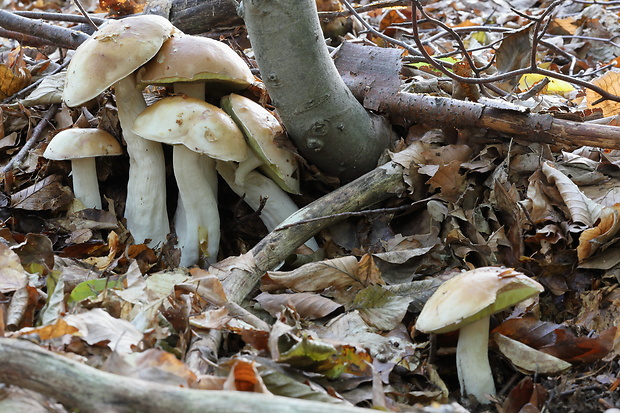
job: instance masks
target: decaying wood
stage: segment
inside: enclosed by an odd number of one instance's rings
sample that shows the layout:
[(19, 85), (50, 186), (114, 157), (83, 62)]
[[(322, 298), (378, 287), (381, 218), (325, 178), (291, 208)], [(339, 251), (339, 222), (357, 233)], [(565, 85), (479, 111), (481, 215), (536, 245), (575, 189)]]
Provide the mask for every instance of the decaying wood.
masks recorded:
[(149, 2), (146, 12), (152, 14), (157, 14), (167, 18), (179, 29), (187, 34), (195, 34), (204, 33), (217, 28), (243, 25), (243, 20), (238, 15), (236, 10), (237, 2), (233, 0), (157, 0)]
[[(343, 218), (333, 215), (345, 212), (358, 211), (365, 209), (383, 200), (401, 193), (405, 190), (402, 176), (403, 167), (394, 162), (390, 162), (365, 174), (353, 181), (318, 199), (295, 213), (259, 242), (248, 254), (253, 257), (253, 269), (236, 268), (220, 277), (226, 293), (229, 300), (239, 304), (252, 290), (260, 278), (265, 272), (274, 268), (306, 241), (324, 228)], [(298, 225), (289, 225), (298, 222), (321, 217), (328, 217), (327, 219), (309, 222)]]
[(219, 413), (228, 411), (262, 413), (282, 412), (293, 413), (323, 413), (326, 409), (338, 413), (360, 413), (368, 410), (344, 404), (332, 404), (240, 391), (213, 391), (188, 389), (111, 374), (72, 360), (44, 349), (37, 345), (24, 340), (0, 338), (0, 382), (35, 391), (59, 401), (67, 408), (84, 412), (104, 412), (113, 413), (136, 412), (165, 413), (180, 411), (187, 413)]
[[(402, 93), (385, 96), (380, 104), (379, 112), (386, 113), (394, 124), (408, 125), (418, 123), (438, 127), (449, 126), (459, 128), (473, 127), (484, 128), (516, 136), (521, 140), (571, 146), (589, 146), (613, 149), (620, 149), (620, 127), (577, 122), (555, 118), (550, 114), (531, 113), (508, 109), (497, 108), (478, 103), (418, 94)], [(365, 92), (361, 90), (353, 90), (354, 95), (362, 100)]]

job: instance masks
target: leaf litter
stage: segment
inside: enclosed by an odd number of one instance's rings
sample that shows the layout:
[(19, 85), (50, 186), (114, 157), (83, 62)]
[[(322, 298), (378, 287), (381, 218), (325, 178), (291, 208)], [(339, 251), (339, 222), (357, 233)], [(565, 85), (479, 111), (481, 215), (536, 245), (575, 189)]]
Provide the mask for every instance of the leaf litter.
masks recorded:
[[(103, 159), (100, 177), (109, 208), (105, 211), (74, 210), (68, 169), (60, 163), (47, 163), (40, 157), (54, 127), (98, 125), (119, 136), (118, 122), (110, 95), (102, 95), (98, 106), (69, 111), (63, 108), (19, 168), (4, 174), (0, 255), (0, 325), (4, 337), (27, 338), (57, 352), (120, 375), (190, 388), (247, 391), (397, 410), (420, 404), (430, 410), (440, 402), (454, 411), (465, 411), (456, 401), (472, 411), (600, 411), (620, 404), (617, 394), (620, 257), (618, 241), (618, 150), (533, 143), (484, 129), (447, 127), (441, 130), (415, 125), (403, 131), (401, 145), (417, 146), (416, 156), (404, 159), (397, 150), (390, 156), (405, 168), (406, 193), (377, 207), (386, 212), (350, 218), (319, 233), (325, 257), (293, 268), (288, 264), (263, 276), (257, 292), (240, 306), (227, 298), (221, 284), (233, 268), (251, 269), (255, 263), (246, 252), (255, 241), (244, 231), (242, 218), (253, 216), (230, 192), (222, 195), (232, 230), (224, 236), (224, 254), (231, 257), (208, 269), (177, 269), (178, 255), (173, 242), (155, 250), (143, 245), (133, 245), (121, 219), (127, 162)], [(514, 266), (539, 280), (547, 290), (533, 307), (496, 316), (491, 341), (491, 361), (498, 387), (506, 386), (488, 409), (459, 397), (454, 364), (455, 334), (430, 337), (414, 331), (415, 318), (430, 295), (444, 281), (460, 271), (487, 265)], [(595, 85), (617, 94), (616, 70), (594, 73), (605, 63), (618, 65), (618, 55), (601, 40), (618, 31), (617, 13), (604, 5), (564, 6), (550, 20), (545, 40), (566, 51), (557, 57), (549, 47), (544, 58), (554, 70), (567, 71), (571, 64), (587, 72)], [(531, 24), (499, 2), (493, 6), (497, 27), (511, 29), (511, 34), (473, 29), (463, 35), (475, 58), (488, 61), (501, 73), (527, 66), (531, 57)], [(618, 102), (595, 104), (601, 95), (555, 83), (536, 89), (543, 77), (528, 76), (502, 87), (518, 96), (511, 102), (527, 110), (588, 116), (588, 110), (602, 121), (617, 125)], [(62, 77), (49, 76), (25, 99), (2, 106), (1, 164), (7, 164), (49, 104), (59, 103)], [(0, 93), (8, 98), (36, 78), (55, 69), (56, 59), (29, 48), (13, 47), (0, 67)], [(389, 47), (381, 84), (364, 101), (375, 110), (399, 72), (407, 88), (430, 86), (439, 97), (447, 94), (431, 67), (402, 52), (404, 64), (401, 69)], [(472, 8), (461, 2), (429, 1), (426, 11), (456, 29), (479, 26), (491, 6), (480, 3)], [(211, 329), (227, 332), (225, 343), (210, 371), (197, 371), (185, 357), (193, 339)], [(401, 6), (369, 11), (365, 17), (384, 34), (406, 39), (412, 7)], [(305, 201), (321, 197), (332, 181), (307, 174)], [(140, 12), (142, 4), (107, 2), (101, 6), (118, 13)], [(436, 51), (456, 49), (452, 41), (438, 35), (428, 45)], [(16, 390), (3, 393), (3, 403), (22, 402), (28, 398)], [(388, 46), (372, 32), (350, 38)], [(513, 7), (530, 9), (540, 2), (524, 1)], [(357, 49), (344, 57), (359, 62)], [(364, 81), (378, 75), (369, 70)], [(500, 42), (495, 50), (484, 45)], [(389, 209), (409, 205), (396, 213)]]

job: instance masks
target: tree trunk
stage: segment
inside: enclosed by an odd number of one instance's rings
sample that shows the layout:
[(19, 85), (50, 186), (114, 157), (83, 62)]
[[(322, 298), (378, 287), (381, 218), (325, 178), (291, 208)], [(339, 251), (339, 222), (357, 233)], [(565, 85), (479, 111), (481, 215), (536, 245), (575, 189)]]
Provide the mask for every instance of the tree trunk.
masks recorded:
[(287, 132), (303, 157), (323, 171), (349, 181), (375, 168), (380, 156), (390, 143), (391, 128), (384, 118), (374, 115), (365, 110), (348, 89), (339, 75), (326, 47), (317, 15), (315, 0), (244, 0), (242, 11), (254, 53), (264, 82)]

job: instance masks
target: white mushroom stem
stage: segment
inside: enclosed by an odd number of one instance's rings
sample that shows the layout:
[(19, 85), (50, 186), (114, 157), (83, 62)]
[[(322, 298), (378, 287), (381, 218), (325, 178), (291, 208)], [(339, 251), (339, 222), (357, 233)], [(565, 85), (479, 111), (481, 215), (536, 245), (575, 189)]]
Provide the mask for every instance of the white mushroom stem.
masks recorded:
[[(217, 162), (217, 170), (234, 192), (243, 198), (246, 203), (255, 211), (259, 210), (261, 203), (261, 197), (266, 199), (264, 207), (261, 211), (260, 218), (264, 224), (268, 231), (272, 231), (281, 223), (292, 214), (298, 211), (299, 209), (286, 192), (281, 189), (275, 182), (256, 171), (251, 171), (247, 173), (243, 186), (237, 185), (235, 181), (235, 173), (238, 166), (230, 162)], [(318, 250), (318, 245), (312, 237), (304, 244), (314, 251)]]
[(249, 173), (262, 165), (264, 165), (264, 161), (259, 158), (252, 149), (248, 153), (248, 158), (244, 161), (239, 163), (239, 165), (235, 173), (235, 185), (243, 186), (246, 178)]
[(462, 395), (472, 395), (481, 403), (486, 404), (490, 403), (488, 396), (494, 396), (496, 391), (488, 356), (489, 325), (490, 321), (488, 316), (480, 320), (461, 328), (458, 341), (456, 357), (457, 371)]
[(208, 262), (216, 262), (220, 238), (220, 222), (217, 202), (211, 186), (212, 177), (208, 177), (203, 168), (214, 171), (214, 166), (205, 168), (205, 163), (215, 163), (211, 159), (204, 155), (194, 152), (182, 145), (175, 145), (173, 149), (173, 167), (179, 191), (179, 201), (175, 221), (180, 228), (177, 228), (178, 244), (181, 251), (181, 266), (189, 266), (197, 263), (201, 255), (206, 257)]
[(184, 94), (190, 97), (193, 97), (201, 100), (205, 100), (206, 87), (204, 82), (177, 82), (173, 84), (174, 93), (179, 94)]
[(119, 118), (130, 159), (129, 176), (125, 213), (128, 228), (137, 243), (141, 243), (150, 238), (149, 247), (165, 242), (169, 229), (166, 207), (165, 164), (162, 146), (158, 143), (144, 139), (132, 132), (132, 127), (136, 118), (147, 106), (141, 91), (137, 89), (134, 75), (130, 75), (117, 82), (114, 86)]
[(88, 157), (86, 158), (75, 158), (71, 160), (72, 169), (73, 187), (74, 194), (77, 199), (81, 201), (86, 208), (93, 208), (102, 209), (102, 206), (97, 177), (96, 162), (94, 157)]

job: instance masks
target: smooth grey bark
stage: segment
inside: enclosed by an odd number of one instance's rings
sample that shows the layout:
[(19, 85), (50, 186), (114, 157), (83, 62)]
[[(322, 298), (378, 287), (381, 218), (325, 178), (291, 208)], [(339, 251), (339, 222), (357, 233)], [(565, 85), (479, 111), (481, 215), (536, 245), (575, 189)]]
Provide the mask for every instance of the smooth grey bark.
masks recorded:
[(386, 119), (367, 112), (348, 89), (338, 73), (325, 44), (317, 15), (315, 0), (244, 0), (240, 12), (245, 21), (254, 53), (267, 90), (289, 135), (304, 158), (319, 167), (323, 171), (349, 181), (375, 168), (379, 158), (390, 142), (391, 129)]

